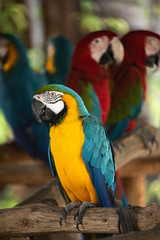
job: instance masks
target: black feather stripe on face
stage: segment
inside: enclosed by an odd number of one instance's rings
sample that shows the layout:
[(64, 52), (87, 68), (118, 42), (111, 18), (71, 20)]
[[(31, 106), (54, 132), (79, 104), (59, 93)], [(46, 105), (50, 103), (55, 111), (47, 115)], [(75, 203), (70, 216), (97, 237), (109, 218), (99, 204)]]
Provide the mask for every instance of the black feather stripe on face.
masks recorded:
[(61, 123), (62, 123), (62, 122), (64, 119), (67, 113), (67, 106), (64, 101), (64, 107), (62, 111), (60, 113), (56, 114), (53, 112), (48, 108), (46, 108), (45, 112), (45, 116), (46, 114), (48, 118), (48, 122), (50, 125), (50, 127), (54, 125), (55, 126)]

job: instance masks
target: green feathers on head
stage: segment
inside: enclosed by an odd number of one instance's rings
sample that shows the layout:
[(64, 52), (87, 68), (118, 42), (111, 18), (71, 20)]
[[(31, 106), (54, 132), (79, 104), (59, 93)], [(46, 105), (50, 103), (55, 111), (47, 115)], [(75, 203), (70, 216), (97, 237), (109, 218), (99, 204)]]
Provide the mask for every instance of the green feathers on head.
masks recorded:
[(63, 85), (57, 84), (49, 84), (51, 85), (46, 85), (42, 87), (35, 92), (35, 94), (40, 94), (46, 91), (56, 91), (64, 93), (62, 94), (67, 94), (72, 96), (72, 97), (76, 99), (78, 106), (78, 110), (79, 108), (80, 115), (84, 116), (89, 115), (89, 114), (84, 104), (84, 102), (83, 102), (81, 97), (74, 91), (70, 88), (67, 87)]

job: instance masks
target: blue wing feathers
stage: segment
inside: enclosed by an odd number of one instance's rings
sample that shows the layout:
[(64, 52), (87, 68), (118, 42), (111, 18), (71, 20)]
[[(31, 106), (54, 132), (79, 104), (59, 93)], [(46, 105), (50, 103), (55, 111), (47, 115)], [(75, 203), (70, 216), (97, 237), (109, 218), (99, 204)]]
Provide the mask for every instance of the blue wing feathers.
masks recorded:
[(105, 131), (101, 124), (96, 117), (95, 117), (91, 115), (89, 116), (84, 117), (83, 122), (83, 130), (85, 135), (85, 139), (82, 151), (82, 157), (85, 163), (93, 184), (95, 188), (100, 206), (111, 206), (107, 187), (106, 186), (110, 187), (111, 185), (112, 189), (114, 185), (115, 165), (113, 157), (112, 150), (112, 149), (109, 141), (106, 136)]
[(101, 173), (100, 169), (94, 168), (93, 172), (94, 176), (94, 187), (95, 187), (98, 199), (99, 205), (105, 207), (111, 207), (110, 196), (109, 198), (108, 188), (106, 186), (105, 180), (103, 175)]

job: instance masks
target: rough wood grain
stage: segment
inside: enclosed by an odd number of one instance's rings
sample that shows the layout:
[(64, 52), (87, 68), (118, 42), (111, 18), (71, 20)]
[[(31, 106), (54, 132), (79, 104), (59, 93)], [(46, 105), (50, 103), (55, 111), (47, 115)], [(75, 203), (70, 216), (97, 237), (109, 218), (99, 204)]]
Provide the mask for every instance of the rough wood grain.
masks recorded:
[[(56, 207), (51, 203), (44, 204), (36, 204), (26, 205), (22, 207), (17, 207), (9, 209), (0, 210), (0, 237), (12, 237), (35, 236), (57, 232), (78, 232), (75, 223), (74, 219), (74, 215), (77, 209), (75, 209), (67, 216), (67, 220), (63, 223), (62, 228), (59, 224), (59, 219), (63, 208)], [(81, 231), (87, 233), (96, 233), (100, 232), (105, 233), (118, 233), (118, 220), (117, 209), (109, 208), (96, 208), (92, 209), (88, 209), (83, 219), (83, 225), (79, 227)], [(129, 211), (132, 219), (135, 230), (139, 230), (143, 231), (151, 229), (157, 226), (160, 222), (160, 205), (154, 204), (150, 206), (145, 208), (137, 207), (130, 207)]]

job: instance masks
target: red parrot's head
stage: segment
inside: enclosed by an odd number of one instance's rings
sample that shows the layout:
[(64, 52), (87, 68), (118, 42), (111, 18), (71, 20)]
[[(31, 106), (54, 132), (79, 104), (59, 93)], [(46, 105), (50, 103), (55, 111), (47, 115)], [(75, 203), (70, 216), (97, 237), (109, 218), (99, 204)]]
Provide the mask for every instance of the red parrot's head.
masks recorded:
[(125, 54), (124, 61), (127, 61), (128, 63), (132, 62), (136, 64), (141, 67), (146, 65), (147, 66), (152, 67), (159, 64), (160, 46), (160, 36), (156, 33), (149, 31), (143, 30), (140, 30), (136, 31), (132, 31), (125, 35), (121, 40), (123, 44), (125, 50)]
[(108, 65), (110, 63), (114, 61), (119, 62), (123, 61), (124, 52), (122, 43), (120, 41), (115, 33), (110, 31), (104, 30), (101, 31), (93, 32), (84, 37), (77, 45), (74, 52), (72, 59), (71, 66), (82, 70), (85, 70), (94, 74), (101, 70), (100, 66)]

